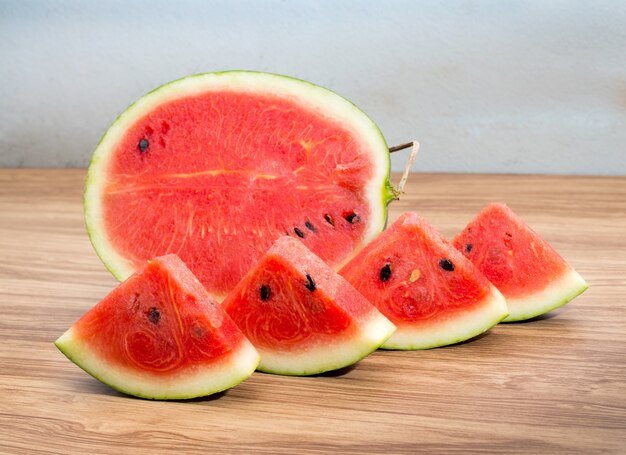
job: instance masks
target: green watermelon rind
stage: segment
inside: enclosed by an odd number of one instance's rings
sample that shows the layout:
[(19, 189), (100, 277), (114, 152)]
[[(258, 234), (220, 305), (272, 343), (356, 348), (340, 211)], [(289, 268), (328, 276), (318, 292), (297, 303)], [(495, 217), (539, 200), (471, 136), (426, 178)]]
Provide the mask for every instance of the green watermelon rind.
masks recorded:
[[(391, 162), (387, 144), (382, 133), (375, 123), (359, 108), (347, 99), (328, 89), (303, 80), (283, 75), (245, 70), (233, 70), (229, 71), (203, 73), (180, 78), (160, 86), (141, 97), (120, 114), (98, 142), (89, 165), (84, 192), (84, 210), (87, 233), (97, 254), (107, 269), (121, 282), (134, 272), (135, 268), (130, 261), (117, 252), (107, 237), (102, 221), (100, 202), (99, 197), (106, 173), (107, 159), (107, 152), (133, 123), (159, 104), (175, 98), (176, 90), (179, 86), (199, 81), (195, 93), (189, 86), (186, 95), (202, 92), (202, 78), (248, 78), (265, 79), (264, 83), (273, 82), (286, 87), (296, 83), (303, 93), (307, 90), (311, 98), (306, 100), (326, 98), (327, 104), (323, 106), (326, 110), (333, 100), (342, 106), (343, 114), (354, 120), (354, 126), (359, 124), (362, 130), (369, 132), (369, 141), (364, 141), (371, 145), (371, 150), (381, 152), (375, 159), (379, 174), (376, 179), (382, 182), (380, 186), (369, 188), (367, 192), (371, 210), (380, 205), (380, 213), (372, 219), (369, 230), (361, 240), (361, 244), (337, 268), (344, 264), (386, 227), (388, 204), (397, 197), (389, 180)], [(321, 111), (323, 102), (316, 107)]]
[(438, 322), (428, 326), (421, 326), (412, 330), (408, 328), (400, 326), (396, 332), (381, 348), (387, 350), (424, 350), (447, 346), (467, 341), (485, 332), (504, 320), (509, 314), (507, 303), (504, 297), (494, 286), (481, 302), (477, 302), (469, 309), (460, 314), (451, 317), (444, 322)]
[(514, 322), (527, 320), (544, 314), (563, 306), (585, 291), (589, 286), (581, 276), (574, 269), (570, 268), (558, 279), (551, 281), (551, 283), (543, 289), (526, 296), (517, 298), (507, 298), (509, 309), (509, 316), (502, 322)]
[[(360, 361), (378, 349), (395, 332), (396, 327), (385, 317), (377, 311), (372, 313), (370, 319), (361, 328), (358, 335), (335, 340), (334, 345), (326, 344), (316, 349), (311, 347), (306, 350), (305, 357), (300, 354), (301, 360), (289, 354), (283, 354), (283, 358), (272, 361), (274, 365), (267, 365), (267, 359), (269, 355), (260, 348), (261, 360), (256, 370), (266, 373), (290, 376), (307, 376), (319, 374), (347, 367)], [(298, 366), (299, 363), (307, 366)]]
[(185, 370), (180, 372), (180, 376), (170, 382), (171, 388), (159, 383), (159, 381), (141, 374), (111, 365), (96, 352), (75, 336), (74, 332), (71, 328), (55, 341), (55, 346), (72, 362), (97, 380), (122, 393), (140, 398), (156, 400), (182, 400), (196, 398), (211, 395), (232, 388), (250, 377), (256, 369), (260, 360), (260, 356), (249, 341), (245, 340), (233, 351), (221, 360), (220, 369), (216, 366), (203, 368), (198, 367), (196, 371)]

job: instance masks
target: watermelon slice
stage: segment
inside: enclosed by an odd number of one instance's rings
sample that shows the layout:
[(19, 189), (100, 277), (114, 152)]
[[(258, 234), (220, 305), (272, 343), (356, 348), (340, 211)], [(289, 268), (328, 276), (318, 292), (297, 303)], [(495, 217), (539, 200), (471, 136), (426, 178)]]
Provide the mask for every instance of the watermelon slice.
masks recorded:
[(506, 303), (500, 292), (460, 253), (438, 232), (416, 213), (407, 212), (347, 264), (340, 272), (347, 280), (397, 326), (397, 331), (381, 346), (386, 349), (427, 349), (464, 341), (486, 331), (508, 315)]
[(395, 330), (395, 326), (378, 311), (346, 281), (296, 239), (284, 236), (278, 239), (268, 252), (244, 278), (224, 301), (222, 306), (247, 336), (262, 355), (258, 369), (265, 372), (289, 375), (310, 375), (340, 368), (353, 364), (378, 348)]
[(259, 355), (247, 339), (177, 256), (169, 255), (151, 260), (143, 268), (121, 284), (81, 318), (54, 343), (73, 362), (100, 381), (124, 393), (149, 399), (184, 399), (207, 395), (232, 387), (250, 376), (258, 364)]
[(584, 280), (550, 245), (518, 217), (505, 204), (493, 203), (481, 211), (453, 240), (453, 244), (469, 258), (502, 293), (506, 298), (510, 313), (505, 322), (524, 320), (546, 313), (565, 304), (586, 290), (588, 286)]
[(178, 254), (210, 292), (222, 299), (279, 237), (286, 234), (300, 239), (315, 253), (332, 266), (339, 266), (382, 230), (386, 221), (387, 203), (396, 196), (389, 182), (389, 151), (380, 130), (364, 113), (348, 101), (328, 90), (300, 80), (271, 74), (241, 71), (195, 75), (169, 83), (147, 94), (127, 109), (106, 132), (95, 151), (89, 168), (85, 192), (85, 216), (90, 239), (103, 262), (118, 279), (125, 279), (150, 258), (170, 253)]

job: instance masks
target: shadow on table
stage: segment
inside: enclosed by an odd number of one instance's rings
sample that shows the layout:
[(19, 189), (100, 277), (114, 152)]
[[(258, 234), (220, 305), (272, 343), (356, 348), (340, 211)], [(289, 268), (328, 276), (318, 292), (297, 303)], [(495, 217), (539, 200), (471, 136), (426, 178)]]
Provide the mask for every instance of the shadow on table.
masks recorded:
[(475, 342), (482, 339), (483, 338), (489, 336), (492, 330), (488, 330), (484, 332), (469, 339), (456, 343), (452, 345), (441, 346), (441, 348), (445, 348), (451, 346), (462, 346), (466, 344)]
[(345, 375), (349, 373), (354, 369), (355, 369), (357, 365), (356, 363), (352, 365), (351, 365), (335, 370), (325, 372), (313, 375), (308, 376), (310, 377), (340, 377)]
[(517, 325), (530, 323), (545, 320), (549, 320), (560, 315), (563, 311), (561, 309), (557, 309), (547, 313), (525, 320), (504, 323), (504, 325)]
[(76, 387), (77, 392), (87, 393), (85, 394), (103, 395), (113, 397), (121, 397), (140, 400), (151, 401), (185, 402), (209, 402), (220, 399), (227, 394), (228, 390), (221, 391), (208, 396), (185, 399), (161, 400), (154, 400), (147, 398), (135, 397), (116, 390), (94, 379), (85, 378), (84, 380), (80, 381), (78, 387)]

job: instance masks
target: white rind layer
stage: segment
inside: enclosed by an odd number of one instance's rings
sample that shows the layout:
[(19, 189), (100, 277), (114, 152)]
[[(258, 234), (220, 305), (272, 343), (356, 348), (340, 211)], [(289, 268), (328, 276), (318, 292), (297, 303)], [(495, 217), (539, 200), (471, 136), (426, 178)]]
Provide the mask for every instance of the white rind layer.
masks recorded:
[[(183, 97), (216, 91), (226, 90), (242, 93), (267, 93), (289, 98), (322, 115), (341, 123), (361, 141), (362, 149), (370, 151), (373, 162), (373, 174), (364, 191), (369, 202), (370, 217), (368, 227), (363, 237), (360, 247), (364, 246), (383, 230), (386, 219), (386, 205), (389, 198), (387, 185), (390, 165), (388, 147), (379, 129), (366, 114), (346, 99), (329, 90), (302, 80), (273, 74), (248, 71), (228, 71), (220, 73), (209, 73), (191, 76), (168, 83), (143, 96), (119, 116), (102, 138), (94, 153), (89, 167), (85, 189), (85, 217), (88, 233), (98, 255), (114, 276), (123, 281), (135, 271), (133, 263), (118, 252), (107, 237), (103, 222), (101, 197), (105, 183), (111, 152), (127, 130), (138, 120), (161, 104)], [(339, 267), (357, 253), (358, 247), (351, 257), (345, 259)]]
[(300, 349), (296, 352), (272, 351), (258, 348), (261, 355), (261, 360), (258, 367), (259, 371), (276, 374), (301, 376), (317, 374), (346, 367), (359, 361), (380, 347), (382, 343), (392, 335), (396, 328), (389, 320), (377, 311), (360, 328), (357, 336), (330, 338), (329, 342), (321, 345), (312, 346), (307, 349)]
[(509, 316), (502, 322), (514, 322), (529, 319), (543, 314), (564, 305), (583, 292), (588, 288), (588, 284), (574, 269), (570, 268), (558, 279), (553, 281), (546, 287), (540, 291), (521, 298), (507, 298), (507, 302), (509, 307)]
[(438, 321), (429, 325), (420, 324), (419, 326), (399, 326), (397, 331), (381, 347), (382, 349), (405, 350), (415, 350), (428, 349), (458, 343), (474, 337), (484, 332), (502, 321), (508, 314), (507, 304), (504, 297), (493, 285), (491, 291), (483, 301), (467, 311), (451, 315), (448, 319)]
[(248, 378), (255, 370), (259, 361), (259, 354), (248, 340), (244, 339), (236, 350), (227, 354), (213, 365), (194, 368), (190, 366), (174, 376), (165, 376), (161, 378), (149, 374), (145, 374), (110, 364), (99, 354), (76, 338), (71, 328), (56, 340), (55, 344), (71, 361), (95, 378), (117, 390), (126, 394), (143, 398), (164, 400), (177, 399), (186, 399), (209, 395), (231, 388)]

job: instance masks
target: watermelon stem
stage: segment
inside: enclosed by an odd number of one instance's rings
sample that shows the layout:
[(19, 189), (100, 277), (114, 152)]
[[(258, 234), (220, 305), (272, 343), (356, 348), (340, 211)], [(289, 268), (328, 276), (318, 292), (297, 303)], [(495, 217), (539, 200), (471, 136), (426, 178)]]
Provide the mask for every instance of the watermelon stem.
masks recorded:
[(409, 143), (405, 143), (390, 147), (389, 148), (389, 153), (392, 153), (406, 149), (413, 146), (413, 142), (407, 142)]
[(408, 178), (413, 163), (419, 151), (420, 145), (416, 140), (411, 142), (405, 143), (399, 145), (393, 146), (389, 148), (389, 153), (392, 153), (412, 147), (412, 150), (407, 161), (403, 174), (397, 187), (392, 187), (393, 194), (395, 199), (398, 199), (400, 195), (404, 192), (404, 187)]

